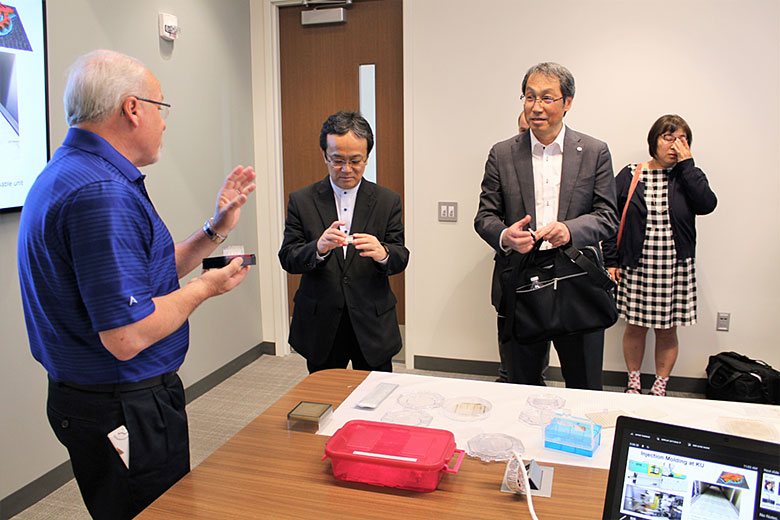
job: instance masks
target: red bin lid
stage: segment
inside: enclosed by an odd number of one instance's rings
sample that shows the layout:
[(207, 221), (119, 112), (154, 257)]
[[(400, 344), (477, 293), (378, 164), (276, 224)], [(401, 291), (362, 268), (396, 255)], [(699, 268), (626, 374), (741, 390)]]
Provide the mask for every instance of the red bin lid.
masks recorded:
[(419, 469), (437, 469), (448, 462), (452, 456), (456, 446), (452, 432), (445, 430), (421, 427), (360, 420), (351, 420), (344, 424), (327, 442), (325, 448), (326, 456), (335, 459), (370, 461), (391, 466), (413, 467)]

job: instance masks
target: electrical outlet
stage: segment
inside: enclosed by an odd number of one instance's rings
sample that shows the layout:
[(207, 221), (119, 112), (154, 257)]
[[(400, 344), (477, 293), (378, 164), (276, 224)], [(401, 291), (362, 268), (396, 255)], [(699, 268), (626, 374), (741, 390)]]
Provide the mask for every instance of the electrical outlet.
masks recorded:
[(716, 331), (729, 331), (730, 321), (730, 313), (724, 312), (718, 312), (716, 322)]
[(438, 202), (438, 221), (443, 222), (457, 222), (457, 202)]

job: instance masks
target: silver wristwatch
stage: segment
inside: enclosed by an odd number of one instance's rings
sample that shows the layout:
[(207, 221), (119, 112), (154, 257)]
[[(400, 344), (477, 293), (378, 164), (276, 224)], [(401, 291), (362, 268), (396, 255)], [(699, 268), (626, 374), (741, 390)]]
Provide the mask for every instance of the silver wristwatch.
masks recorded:
[(202, 229), (206, 236), (212, 241), (218, 244), (224, 242), (227, 237), (226, 235), (222, 235), (215, 231), (212, 227), (211, 220), (213, 219), (209, 218), (203, 225)]

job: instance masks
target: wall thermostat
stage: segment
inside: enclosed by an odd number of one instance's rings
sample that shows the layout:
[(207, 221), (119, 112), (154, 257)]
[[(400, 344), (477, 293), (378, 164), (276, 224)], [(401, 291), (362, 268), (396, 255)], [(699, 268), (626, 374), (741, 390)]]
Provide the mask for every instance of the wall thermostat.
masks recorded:
[(178, 23), (178, 20), (176, 16), (171, 14), (159, 12), (158, 14), (159, 36), (165, 40), (172, 41), (179, 38), (180, 30)]

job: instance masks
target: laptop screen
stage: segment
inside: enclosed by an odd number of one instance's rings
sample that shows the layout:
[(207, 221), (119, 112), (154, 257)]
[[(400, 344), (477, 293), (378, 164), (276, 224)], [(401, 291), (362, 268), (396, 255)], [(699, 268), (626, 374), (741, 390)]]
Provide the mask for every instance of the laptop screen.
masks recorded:
[(604, 509), (603, 518), (611, 520), (649, 519), (693, 520), (750, 519), (780, 520), (780, 445), (734, 436), (621, 416), (617, 422)]

